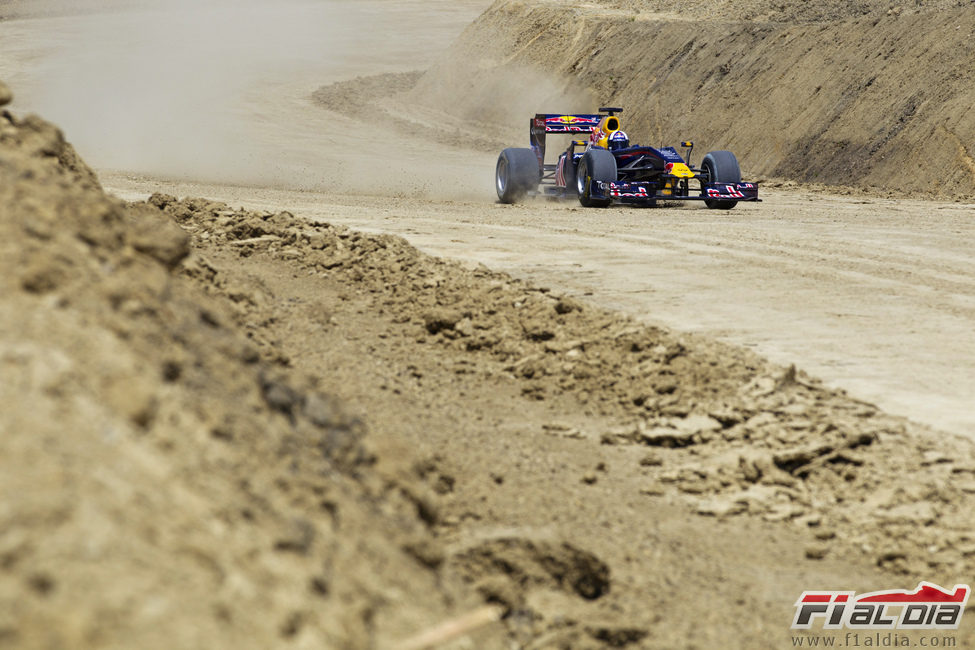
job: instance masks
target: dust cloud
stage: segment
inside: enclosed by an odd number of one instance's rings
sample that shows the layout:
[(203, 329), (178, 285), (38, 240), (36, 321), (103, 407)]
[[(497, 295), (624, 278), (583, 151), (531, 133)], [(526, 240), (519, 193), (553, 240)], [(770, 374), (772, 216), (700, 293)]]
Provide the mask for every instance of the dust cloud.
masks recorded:
[(314, 187), (342, 184), (343, 169), (363, 170), (363, 165), (335, 158), (335, 151), (354, 141), (343, 120), (314, 106), (309, 97), (318, 86), (350, 76), (424, 68), (488, 4), (484, 2), (400, 2), (332, 0), (174, 0), (145, 0), (123, 7), (108, 2), (77, 15), (80, 5), (71, 4), (76, 16), (45, 19), (43, 51), (27, 84), (28, 107), (55, 120), (95, 168), (169, 177), (244, 184)]
[[(490, 5), (489, 0), (209, 0), (197, 3), (190, 0), (92, 0), (76, 3), (54, 0), (38, 0), (41, 4), (0, 26), (0, 73), (18, 90), (17, 107), (47, 116), (59, 124), (82, 156), (98, 171), (208, 183), (451, 199), (494, 200), (493, 170), (500, 148), (527, 145), (527, 118), (536, 112), (583, 110), (588, 102), (576, 100), (563, 81), (509, 63), (490, 50), (476, 60), (480, 75), (426, 75), (412, 92), (374, 82), (378, 75), (453, 69), (464, 30)], [(326, 106), (312, 98), (317, 90), (350, 81), (352, 93), (332, 92), (335, 101)]]

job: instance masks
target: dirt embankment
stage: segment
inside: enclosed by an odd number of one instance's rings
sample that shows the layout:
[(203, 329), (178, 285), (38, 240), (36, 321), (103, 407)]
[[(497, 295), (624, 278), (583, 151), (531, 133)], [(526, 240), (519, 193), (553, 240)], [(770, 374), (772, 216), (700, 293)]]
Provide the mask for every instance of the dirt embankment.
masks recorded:
[(291, 641), (322, 647), (386, 647), (480, 602), (439, 575), (432, 537), (430, 492), (414, 468), (368, 431), (357, 413), (261, 351), (235, 323), (233, 288), (221, 282), (222, 298), (211, 297), (198, 287), (214, 285), (214, 270), (190, 248), (191, 237), (163, 212), (147, 204), (127, 205), (102, 193), (94, 177), (56, 128), (35, 117), (22, 119), (0, 112), (0, 644), (4, 647), (242, 647), (269, 648)]
[[(589, 110), (608, 104), (625, 107), (624, 125), (634, 141), (660, 145), (694, 139), (702, 150), (731, 149), (737, 153), (746, 174), (887, 190), (896, 194), (971, 195), (975, 192), (975, 82), (975, 51), (969, 46), (975, 34), (975, 6), (953, 1), (920, 4), (912, 2), (697, 3), (676, 9), (664, 2), (620, 3), (498, 2), (472, 25), (455, 44), (451, 53), (419, 80), (411, 99), (445, 107), (454, 117), (515, 125), (511, 147), (525, 141), (524, 126), (528, 113)], [(539, 103), (534, 87), (540, 78), (576, 97), (588, 92), (590, 103)], [(515, 120), (508, 98), (535, 98), (536, 102)]]

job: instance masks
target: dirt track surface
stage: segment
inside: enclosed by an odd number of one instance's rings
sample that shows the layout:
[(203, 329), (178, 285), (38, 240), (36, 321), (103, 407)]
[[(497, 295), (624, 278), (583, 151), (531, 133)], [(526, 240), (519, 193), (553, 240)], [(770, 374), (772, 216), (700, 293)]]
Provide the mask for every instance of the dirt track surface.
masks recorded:
[[(405, 48), (399, 61), (362, 61), (346, 75), (306, 68), (275, 84), (265, 103), (241, 102), (253, 89), (226, 95), (233, 128), (250, 138), (194, 159), (191, 137), (174, 140), (195, 182), (165, 181), (175, 159), (129, 158), (127, 171), (92, 174), (52, 126), (11, 112), (0, 118), (0, 311), (0, 464), (0, 643), (23, 647), (400, 647), (409, 638), (475, 612), (483, 623), (446, 648), (787, 647), (794, 600), (803, 589), (911, 589), (922, 579), (950, 587), (972, 576), (974, 471), (971, 432), (973, 280), (971, 205), (831, 194), (766, 182), (765, 203), (718, 214), (701, 209), (583, 211), (569, 204), (496, 205), (491, 194), (491, 136), (463, 148), (464, 136), (482, 126), (415, 97), (443, 71), (421, 76)], [(46, 26), (87, 25), (55, 18), (2, 24), (4, 69), (25, 83), (27, 99), (45, 97), (29, 63), (58, 43)], [(357, 184), (376, 162), (328, 145), (377, 123), (389, 129), (390, 148), (403, 151), (375, 183)], [(127, 153), (85, 133), (97, 160)], [(790, 20), (821, 20), (834, 4), (821, 1)], [(332, 133), (340, 106), (359, 116)], [(956, 635), (960, 646), (973, 639), (970, 616)], [(575, 92), (554, 83), (538, 89), (565, 98)], [(133, 204), (102, 195), (100, 184)], [(441, 128), (450, 147), (430, 138)]]
[(725, 214), (694, 208), (582, 210), (577, 205), (540, 200), (512, 207), (488, 203), (396, 198), (377, 199), (251, 189), (135, 181), (110, 174), (104, 180), (121, 195), (136, 199), (153, 186), (178, 195), (203, 195), (266, 209), (286, 203), (305, 217), (376, 232), (400, 233), (426, 252), (483, 264), (677, 330), (702, 334), (747, 347), (779, 363), (792, 363), (888, 411), (948, 432), (975, 436), (975, 414), (970, 407), (975, 385), (975, 272), (971, 261), (975, 229), (975, 205), (887, 199), (770, 188), (762, 205), (745, 205)]

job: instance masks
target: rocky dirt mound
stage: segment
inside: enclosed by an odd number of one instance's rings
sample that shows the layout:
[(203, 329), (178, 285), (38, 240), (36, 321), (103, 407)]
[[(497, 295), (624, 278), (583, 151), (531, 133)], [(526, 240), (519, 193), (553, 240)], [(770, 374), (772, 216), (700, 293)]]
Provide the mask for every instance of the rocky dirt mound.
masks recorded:
[[(5, 111), (4, 122), (0, 123), (0, 140), (6, 148), (17, 151), (45, 174), (60, 173), (64, 175), (67, 181), (87, 189), (96, 189), (100, 188), (96, 175), (80, 158), (70, 143), (66, 141), (61, 131), (34, 115), (18, 120)], [(10, 103), (13, 97), (12, 91), (0, 80), (0, 107)], [(12, 169), (17, 163), (9, 163)]]
[[(968, 45), (975, 34), (975, 6), (949, 1), (937, 4), (905, 2), (729, 3), (698, 3), (675, 10), (656, 2), (626, 3), (498, 2), (467, 29), (448, 54), (422, 78), (407, 98), (416, 103), (446, 107), (455, 118), (496, 122), (495, 130), (511, 134), (510, 147), (527, 142), (524, 124), (531, 113), (593, 110), (607, 103), (625, 107), (624, 125), (632, 140), (659, 146), (693, 138), (703, 150), (730, 149), (736, 152), (747, 174), (886, 190), (897, 194), (968, 195), (975, 193), (975, 116), (972, 112), (975, 53)], [(566, 97), (591, 96), (591, 102), (536, 102), (516, 117), (510, 113), (519, 98), (534, 97), (538, 79), (563, 89)]]
[(796, 522), (811, 530), (810, 557), (825, 555), (833, 544), (853, 548), (880, 566), (911, 576), (934, 572), (962, 575), (970, 569), (972, 503), (975, 492), (975, 463), (970, 442), (951, 438), (934, 441), (894, 419), (791, 368), (776, 367), (743, 350), (650, 327), (484, 269), (473, 269), (422, 255), (399, 237), (369, 236), (328, 225), (308, 223), (289, 214), (254, 213), (201, 202), (158, 195), (149, 200), (210, 245), (287, 261), (310, 273), (329, 275), (368, 297), (370, 309), (401, 325), (404, 331), (387, 333), (386, 338), (404, 337), (425, 347), (444, 348), (464, 362), (467, 373), (510, 377), (531, 400), (569, 399), (616, 424), (588, 433), (555, 425), (553, 433), (590, 439), (594, 446), (627, 446), (642, 450), (645, 494), (676, 496), (701, 515), (728, 517), (747, 513), (767, 520)]
[(425, 487), (407, 459), (385, 458), (381, 443), (346, 406), (268, 358), (235, 327), (231, 301), (216, 301), (191, 285), (209, 280), (208, 264), (190, 251), (190, 236), (161, 211), (149, 205), (128, 206), (101, 193), (90, 171), (75, 157), (57, 129), (33, 116), (22, 120), (4, 111), (0, 117), (0, 496), (0, 645), (7, 647), (273, 647), (289, 641), (317, 647), (387, 647), (478, 603), (440, 577), (429, 531), (433, 519)]

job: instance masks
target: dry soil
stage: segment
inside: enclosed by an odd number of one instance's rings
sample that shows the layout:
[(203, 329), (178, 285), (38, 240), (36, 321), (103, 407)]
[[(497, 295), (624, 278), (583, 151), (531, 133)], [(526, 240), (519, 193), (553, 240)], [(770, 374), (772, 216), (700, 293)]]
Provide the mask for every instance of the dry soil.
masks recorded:
[[(493, 158), (509, 131), (520, 137), (532, 102), (585, 102), (606, 92), (608, 60), (627, 70), (629, 53), (610, 46), (623, 36), (674, 63), (674, 78), (727, 98), (699, 128), (713, 142), (722, 122), (753, 129), (763, 118), (739, 105), (745, 87), (766, 98), (770, 88), (730, 69), (721, 83), (706, 74), (737, 46), (772, 68), (828, 34), (842, 40), (874, 19), (900, 57), (899, 30), (971, 19), (969, 7), (806, 3), (800, 11), (711, 2), (662, 16), (656, 4), (535, 2), (494, 3), (426, 73), (378, 62), (310, 83), (310, 67), (277, 85), (259, 111), (225, 88), (252, 162), (221, 169), (203, 164), (174, 181), (173, 158), (112, 158), (113, 148), (96, 149), (96, 176), (54, 126), (15, 110), (48, 97), (30, 73), (66, 22), (58, 12), (21, 17), (0, 6), (4, 74), (25, 81), (26, 95), (0, 116), (0, 642), (13, 647), (791, 648), (793, 604), (803, 589), (909, 589), (923, 579), (950, 587), (972, 576), (974, 468), (971, 432), (973, 286), (971, 205), (963, 202), (905, 201), (894, 195), (905, 178), (876, 160), (842, 175), (843, 193), (775, 179), (827, 175), (822, 166), (787, 166), (809, 134), (774, 131), (785, 149), (765, 156), (746, 135), (733, 139), (747, 172), (764, 179), (766, 202), (717, 215), (702, 209), (584, 211), (568, 204), (495, 205), (490, 197)], [(376, 162), (316, 127), (342, 121), (342, 134), (388, 130), (391, 166), (363, 179)], [(925, 129), (881, 119), (890, 156), (926, 151)], [(635, 109), (630, 136), (670, 135), (682, 112)], [(612, 92), (637, 107), (684, 96), (677, 88)], [(496, 90), (514, 69), (531, 81), (519, 107)], [(701, 41), (678, 58), (659, 45), (691, 26)], [(970, 190), (964, 173), (931, 192), (962, 200)], [(834, 93), (843, 64), (814, 51)], [(969, 619), (951, 636), (963, 648), (975, 634)], [(573, 69), (593, 40), (606, 46)], [(944, 106), (960, 106), (968, 86), (956, 89)], [(808, 85), (779, 76), (794, 97)], [(99, 12), (72, 22), (122, 20)], [(444, 622), (464, 632), (449, 641)]]

